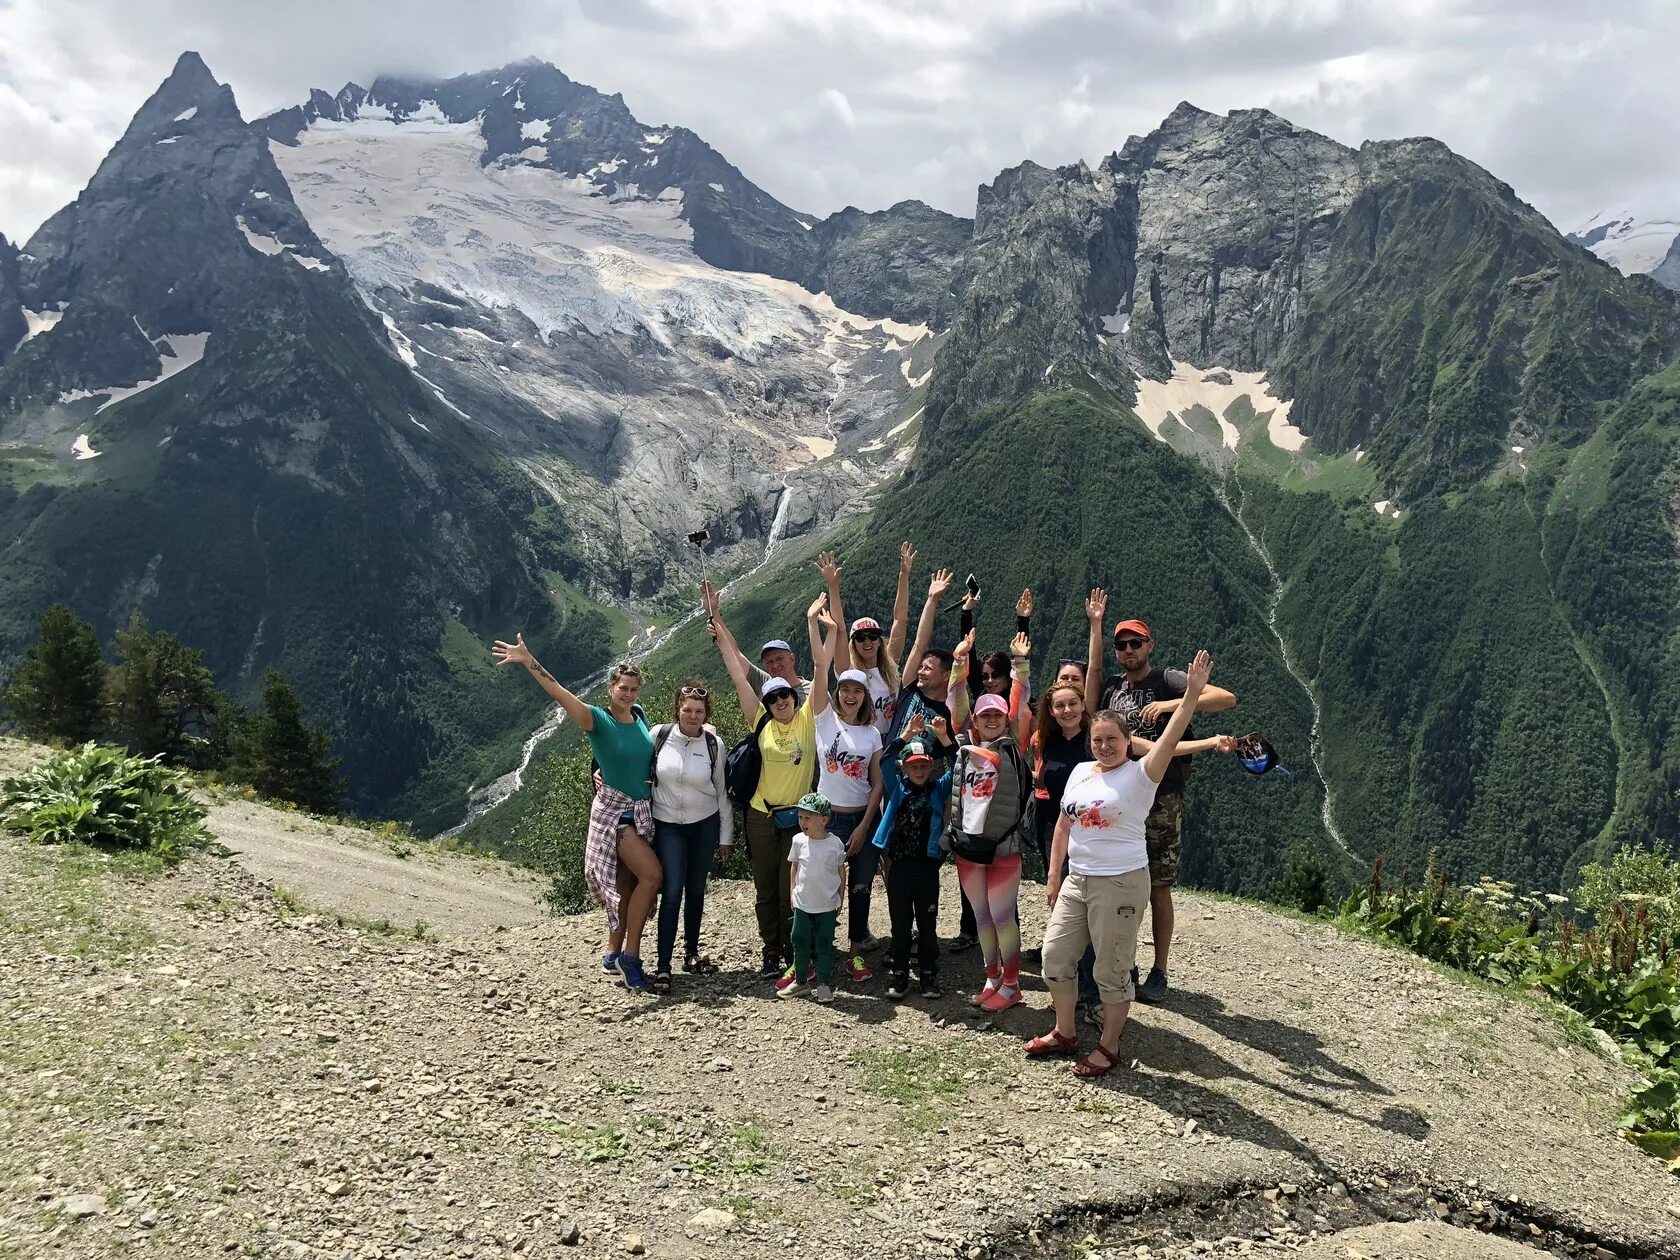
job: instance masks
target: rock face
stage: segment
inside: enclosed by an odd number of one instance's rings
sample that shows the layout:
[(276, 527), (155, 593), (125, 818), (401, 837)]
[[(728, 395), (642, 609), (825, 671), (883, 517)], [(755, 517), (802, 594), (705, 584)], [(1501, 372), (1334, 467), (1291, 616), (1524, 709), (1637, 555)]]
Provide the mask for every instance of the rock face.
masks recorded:
[(541, 63), (527, 62), (439, 83), (381, 79), (365, 92), (355, 85), (259, 123), (312, 225), (340, 258), (416, 373), (577, 517), (588, 585), (619, 600), (651, 597), (697, 560), (687, 535), (707, 529), (715, 563), (753, 563), (774, 538), (823, 526), (856, 509), (874, 484), (897, 468), (903, 426), (932, 331), (926, 324), (967, 233), (966, 223), (909, 203), (875, 216), (848, 211), (814, 227), (756, 187), (690, 131), (639, 123), (623, 105)]
[(23, 314), (19, 281), (19, 265), (18, 250), (0, 234), (0, 363), (4, 363), (28, 333), (28, 326)]
[(1154, 133), (1132, 138), (1105, 167), (1136, 184), (1139, 209), (1135, 285), (1116, 319), (1130, 317), (1129, 346), (1151, 375), (1164, 380), (1160, 367), (1173, 359), (1250, 371), (1266, 368), (1295, 331), (1303, 295), (1313, 291), (1325, 273), (1334, 225), (1353, 195), (1356, 161), (1354, 151), (1260, 109), (1243, 110), (1221, 117), (1182, 102)]

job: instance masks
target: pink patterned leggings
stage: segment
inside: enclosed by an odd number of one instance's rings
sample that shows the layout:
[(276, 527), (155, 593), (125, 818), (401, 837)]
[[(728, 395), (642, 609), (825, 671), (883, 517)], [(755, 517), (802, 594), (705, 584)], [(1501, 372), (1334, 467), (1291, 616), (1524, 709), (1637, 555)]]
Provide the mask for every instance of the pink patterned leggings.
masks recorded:
[(988, 977), (1006, 986), (1017, 987), (1019, 982), (1020, 940), (1017, 899), (1022, 867), (1021, 854), (998, 856), (989, 864), (977, 863), (958, 857), (955, 864), (961, 889), (974, 911), (979, 944)]

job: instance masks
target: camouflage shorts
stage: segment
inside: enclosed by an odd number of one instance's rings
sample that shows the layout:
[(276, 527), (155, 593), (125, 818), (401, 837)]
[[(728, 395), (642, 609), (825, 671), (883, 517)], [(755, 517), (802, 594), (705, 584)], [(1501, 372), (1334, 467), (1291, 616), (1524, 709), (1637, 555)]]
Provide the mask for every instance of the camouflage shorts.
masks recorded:
[(1184, 799), (1182, 794), (1174, 793), (1158, 796), (1146, 820), (1146, 837), (1151, 883), (1153, 887), (1172, 886), (1178, 882), (1182, 852), (1182, 831)]

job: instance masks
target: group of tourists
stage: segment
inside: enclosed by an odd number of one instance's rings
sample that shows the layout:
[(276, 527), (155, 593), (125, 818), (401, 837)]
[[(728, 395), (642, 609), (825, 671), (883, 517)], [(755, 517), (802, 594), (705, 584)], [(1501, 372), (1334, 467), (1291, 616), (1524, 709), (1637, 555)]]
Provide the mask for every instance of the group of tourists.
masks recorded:
[[(1204, 751), (1246, 754), (1244, 740), (1187, 738), (1192, 715), (1231, 708), (1236, 696), (1210, 683), (1211, 661), (1204, 650), (1183, 671), (1153, 666), (1154, 640), (1144, 620), (1122, 619), (1111, 632), (1119, 672), (1104, 675), (1105, 591), (1093, 589), (1085, 605), (1090, 639), (1086, 661), (1064, 660), (1035, 702), (1031, 685), (1031, 590), (1016, 601), (1017, 631), (1007, 649), (976, 656), (973, 616), (980, 592), (971, 577), (962, 600), (961, 638), (953, 649), (932, 646), (937, 617), (955, 582), (949, 569), (933, 573), (909, 649), (905, 647), (915, 549), (904, 543), (890, 630), (866, 615), (846, 624), (839, 565), (829, 552), (817, 559), (824, 587), (806, 610), (812, 677), (801, 678), (791, 643), (775, 638), (749, 661), (729, 628), (717, 589), (702, 582), (701, 607), (752, 734), (729, 749), (711, 727), (714, 693), (703, 678), (679, 683), (671, 721), (649, 726), (638, 703), (643, 675), (632, 663), (611, 670), (605, 707), (581, 701), (537, 662), (522, 640), (494, 643), (494, 661), (523, 665), (589, 739), (598, 770), (585, 850), (586, 884), (607, 913), (608, 945), (601, 966), (635, 992), (670, 993), (679, 916), (685, 974), (716, 972), (700, 941), (706, 882), (714, 854), (731, 858), (738, 811), (752, 875), (762, 967), (780, 997), (832, 1001), (837, 980), (860, 986), (874, 979), (867, 957), (883, 948), (870, 929), (874, 882), (882, 876), (890, 926), (885, 996), (900, 1001), (916, 989), (924, 999), (941, 997), (937, 924), (942, 866), (953, 860), (963, 905), (954, 952), (978, 947), (986, 978), (970, 1002), (993, 1014), (1022, 1003), (1019, 891), (1026, 860), (1044, 880), (1051, 913), (1042, 942), (1041, 973), (1054, 1003), (1055, 1026), (1025, 1043), (1028, 1056), (1074, 1055), (1080, 1007), (1100, 1031), (1098, 1043), (1073, 1069), (1084, 1078), (1111, 1071), (1131, 1001), (1165, 1001), (1189, 758)], [(653, 975), (643, 965), (642, 934), (656, 895), (660, 898)], [(1145, 911), (1152, 921), (1154, 958), (1141, 981), (1135, 955)]]

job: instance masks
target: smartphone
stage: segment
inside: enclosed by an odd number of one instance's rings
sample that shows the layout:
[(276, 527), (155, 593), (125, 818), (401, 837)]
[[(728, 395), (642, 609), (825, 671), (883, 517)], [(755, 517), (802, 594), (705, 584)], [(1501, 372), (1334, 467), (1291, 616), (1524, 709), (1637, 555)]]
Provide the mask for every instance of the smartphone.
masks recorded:
[(971, 597), (977, 597), (980, 593), (980, 586), (974, 574), (970, 573), (967, 577), (966, 582), (966, 586), (968, 593)]

